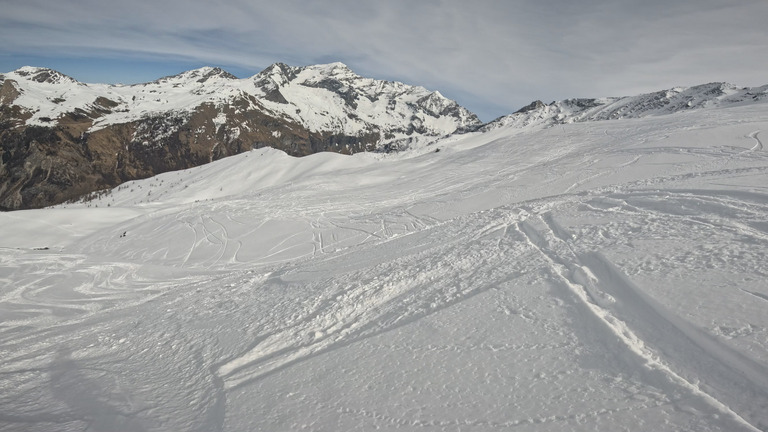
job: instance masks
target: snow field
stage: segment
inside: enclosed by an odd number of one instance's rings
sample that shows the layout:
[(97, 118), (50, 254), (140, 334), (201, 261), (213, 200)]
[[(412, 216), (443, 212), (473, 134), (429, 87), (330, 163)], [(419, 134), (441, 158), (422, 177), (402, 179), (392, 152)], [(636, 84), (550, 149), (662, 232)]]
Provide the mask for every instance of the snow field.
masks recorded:
[(762, 104), (695, 111), (653, 118), (560, 125), (548, 128), (500, 129), (457, 137), (395, 157), (319, 155), (294, 160), (272, 150), (258, 150), (187, 171), (171, 173), (124, 186), (87, 203), (34, 211), (0, 214), (0, 357), (0, 430), (435, 430), (566, 430), (751, 431), (768, 429), (768, 291), (763, 263), (768, 255), (768, 158), (759, 141), (767, 127)]

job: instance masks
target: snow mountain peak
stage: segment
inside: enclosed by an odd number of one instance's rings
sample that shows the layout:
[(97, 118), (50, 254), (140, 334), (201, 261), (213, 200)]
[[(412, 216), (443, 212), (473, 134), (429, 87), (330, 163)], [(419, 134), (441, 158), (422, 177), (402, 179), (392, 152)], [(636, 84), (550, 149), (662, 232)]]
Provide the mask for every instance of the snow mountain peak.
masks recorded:
[(330, 75), (346, 74), (350, 73), (354, 74), (354, 72), (345, 64), (341, 62), (333, 62), (331, 63), (314, 65), (305, 67), (306, 69), (310, 69)]
[(16, 78), (32, 81), (37, 83), (56, 84), (79, 84), (78, 81), (64, 74), (48, 68), (29, 66), (24, 66), (6, 75), (18, 77)]

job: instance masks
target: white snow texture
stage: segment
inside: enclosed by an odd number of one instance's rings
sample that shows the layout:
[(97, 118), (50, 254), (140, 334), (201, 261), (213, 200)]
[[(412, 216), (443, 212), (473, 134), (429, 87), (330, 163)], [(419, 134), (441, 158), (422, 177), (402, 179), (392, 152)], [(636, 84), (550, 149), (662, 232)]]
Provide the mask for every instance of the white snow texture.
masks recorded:
[(762, 142), (768, 123), (765, 98), (740, 103), (707, 104), (665, 115), (599, 121), (601, 117), (559, 121), (565, 102), (504, 118), (481, 131), (455, 136), (399, 154), (315, 155), (297, 159), (271, 149), (256, 150), (199, 167), (127, 183), (91, 201), (39, 210), (0, 213), (0, 431), (292, 431), (296, 430), (539, 431), (768, 431), (768, 153)]

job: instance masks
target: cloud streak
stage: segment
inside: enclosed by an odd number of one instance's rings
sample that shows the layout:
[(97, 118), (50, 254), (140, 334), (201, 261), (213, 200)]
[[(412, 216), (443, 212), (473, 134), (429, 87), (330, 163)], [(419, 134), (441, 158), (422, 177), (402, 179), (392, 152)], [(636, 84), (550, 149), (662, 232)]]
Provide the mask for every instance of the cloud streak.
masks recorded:
[(0, 18), (0, 64), (5, 71), (22, 65), (13, 63), (15, 58), (137, 59), (175, 65), (180, 62), (219, 65), (255, 73), (275, 61), (299, 65), (341, 60), (362, 75), (386, 79), (394, 79), (437, 89), (479, 113), (485, 119), (511, 112), (534, 99), (552, 100), (566, 98), (633, 94), (676, 86), (723, 80), (743, 85), (764, 85), (763, 72), (768, 64), (768, 33), (763, 18), (768, 15), (768, 3), (762, 0), (601, 1), (467, 1), (441, 0), (375, 2), (339, 0), (320, 2), (293, 1), (224, 1), (181, 0), (117, 2), (86, 0), (5, 0)]

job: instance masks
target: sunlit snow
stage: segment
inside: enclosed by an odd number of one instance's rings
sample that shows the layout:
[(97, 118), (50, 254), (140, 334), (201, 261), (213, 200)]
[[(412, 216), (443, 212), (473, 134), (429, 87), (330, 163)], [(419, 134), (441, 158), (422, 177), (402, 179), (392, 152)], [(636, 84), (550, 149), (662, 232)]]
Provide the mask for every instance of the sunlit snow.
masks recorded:
[(88, 202), (0, 215), (0, 431), (75, 431), (487, 430), (543, 431), (548, 430), (745, 431), (768, 430), (768, 152), (761, 141), (768, 126), (765, 102), (742, 106), (704, 108), (663, 116), (517, 128), (512, 124), (448, 139), (398, 155), (341, 155), (325, 153), (297, 159), (272, 149), (259, 149), (197, 168), (127, 183)]

